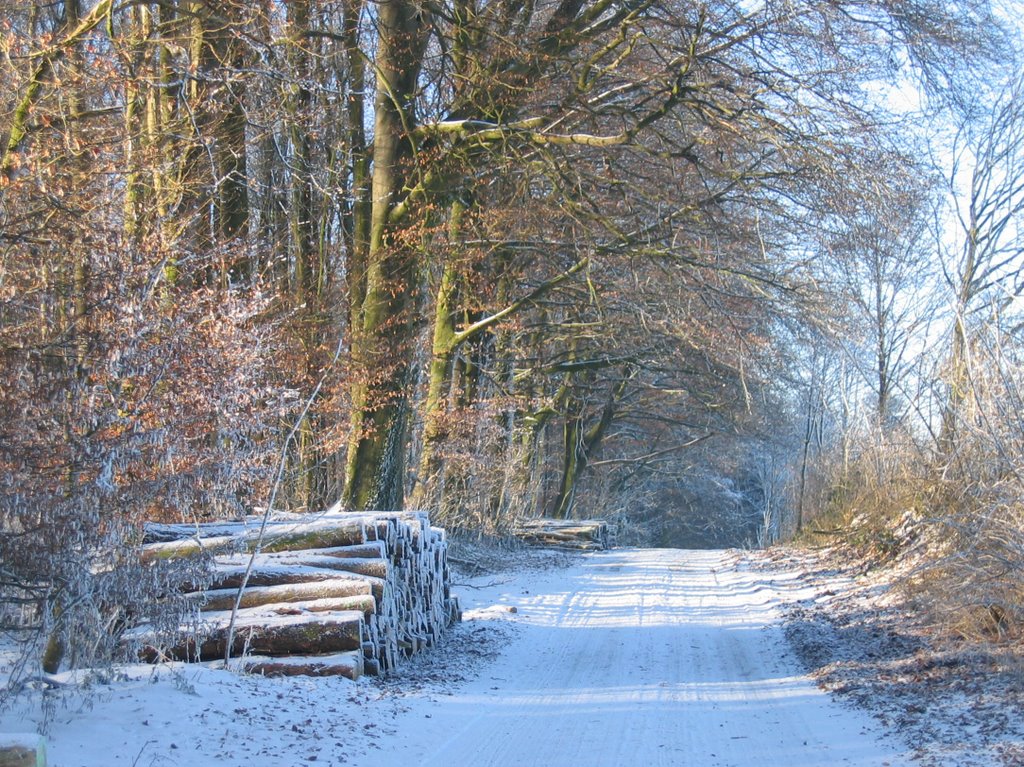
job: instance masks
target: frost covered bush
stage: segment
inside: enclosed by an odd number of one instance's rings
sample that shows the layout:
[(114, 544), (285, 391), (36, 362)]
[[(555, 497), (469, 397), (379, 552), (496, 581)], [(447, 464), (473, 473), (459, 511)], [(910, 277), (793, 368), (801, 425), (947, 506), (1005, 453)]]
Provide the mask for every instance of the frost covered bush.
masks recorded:
[(956, 633), (974, 639), (1020, 638), (1024, 620), (1024, 368), (1019, 349), (992, 327), (976, 338), (970, 374), (970, 389), (956, 415), (953, 449), (937, 461), (935, 483), (926, 520), (929, 560), (915, 577), (915, 587), (939, 623)]
[(851, 545), (872, 562), (900, 560), (907, 574), (902, 583), (917, 607), (935, 627), (947, 635), (974, 640), (1020, 640), (1024, 626), (1024, 369), (1020, 350), (993, 325), (975, 330), (965, 390), (953, 397), (955, 412), (948, 412), (931, 445), (917, 443), (909, 433), (892, 430), (866, 431), (851, 441), (850, 457), (832, 474), (826, 507), (807, 534)]

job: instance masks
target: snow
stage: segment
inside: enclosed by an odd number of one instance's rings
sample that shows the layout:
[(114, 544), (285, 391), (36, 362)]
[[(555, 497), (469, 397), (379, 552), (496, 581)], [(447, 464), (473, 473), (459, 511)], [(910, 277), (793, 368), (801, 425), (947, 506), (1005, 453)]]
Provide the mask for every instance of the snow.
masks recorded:
[(907, 574), (918, 564), (906, 557), (883, 567), (873, 567), (849, 550), (841, 547), (830, 550), (779, 549), (770, 556), (770, 566), (801, 570), (804, 586), (812, 586), (812, 595), (787, 606), (785, 630), (791, 648), (812, 673), (818, 684), (844, 701), (868, 711), (894, 736), (912, 745), (915, 763), (923, 767), (979, 767), (1024, 765), (1024, 677), (1019, 645), (1014, 642), (966, 641), (933, 625), (930, 611), (920, 609), (905, 586)]
[(40, 726), (41, 709), (48, 709), (48, 757), (55, 767), (128, 765), (273, 767), (306, 763), (334, 765), (470, 765), (474, 767), (638, 764), (791, 767), (842, 765), (894, 767), (911, 763), (907, 745), (882, 737), (880, 726), (865, 713), (841, 704), (819, 689), (788, 651), (780, 622), (781, 606), (808, 595), (799, 570), (755, 571), (737, 552), (625, 549), (582, 555), (571, 568), (479, 577), (460, 590), (465, 620), (441, 647), (414, 660), (393, 679), (292, 678), (264, 679), (207, 666), (132, 666), (117, 681), (92, 679), (87, 690), (35, 691), (0, 720), (0, 731), (29, 731)]

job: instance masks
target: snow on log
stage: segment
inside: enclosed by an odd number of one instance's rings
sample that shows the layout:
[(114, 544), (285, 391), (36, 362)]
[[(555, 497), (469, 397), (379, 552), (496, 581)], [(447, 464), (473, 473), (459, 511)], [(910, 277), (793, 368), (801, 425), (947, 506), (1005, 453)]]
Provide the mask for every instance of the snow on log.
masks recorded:
[(387, 548), (383, 541), (374, 541), (365, 544), (342, 546), (327, 548), (317, 549), (316, 553), (321, 556), (329, 556), (339, 558), (359, 558), (363, 559), (374, 558), (386, 558), (388, 554)]
[[(207, 523), (192, 525), (146, 525), (143, 534), (143, 561), (191, 556), (203, 552), (216, 552), (231, 548), (243, 551), (251, 551), (258, 547), (263, 552), (314, 549), (336, 548), (380, 542), (387, 546), (393, 543), (396, 532), (395, 518), (361, 514), (335, 514), (331, 515), (296, 515), (293, 519), (274, 518), (263, 525), (262, 521), (251, 518), (238, 523)], [(182, 534), (180, 538), (169, 537), (176, 531)]]
[(34, 733), (16, 734), (0, 734), (0, 767), (46, 767), (45, 739), (39, 735)]
[(239, 559), (228, 556), (221, 556), (216, 561), (212, 580), (207, 590), (230, 589), (237, 590), (244, 580), (248, 588), (313, 582), (327, 580), (347, 579), (374, 585), (376, 581), (361, 576), (351, 575), (332, 569), (293, 565), (285, 565), (278, 562), (261, 560), (258, 555), (246, 581), (245, 577), (248, 566), (248, 558)]
[[(239, 533), (240, 525), (244, 530), (245, 522), (229, 522), (225, 523), (204, 523), (195, 525), (147, 523), (144, 528), (142, 544), (170, 543), (190, 539), (198, 539), (236, 537)], [(250, 526), (258, 526), (259, 522), (255, 521)]]
[(293, 583), (247, 588), (243, 591), (240, 598), (237, 587), (212, 590), (205, 593), (205, 601), (202, 605), (203, 611), (231, 610), (237, 603), (240, 608), (248, 608), (284, 602), (298, 602), (330, 598), (346, 598), (366, 596), (372, 601), (372, 585), (365, 580), (350, 578), (343, 579), (335, 578), (301, 583)]
[(298, 602), (290, 602), (265, 605), (263, 609), (268, 609), (279, 614), (300, 614), (306, 612), (334, 612), (352, 610), (362, 611), (366, 620), (377, 613), (377, 601), (371, 594), (346, 597), (332, 597), (320, 598)]
[(522, 521), (513, 529), (513, 534), (524, 541), (538, 544), (586, 550), (603, 550), (611, 547), (612, 535), (608, 524), (602, 520), (565, 520), (545, 518)]
[[(386, 559), (349, 558), (322, 556), (318, 550), (310, 551), (290, 551), (279, 554), (269, 554), (257, 555), (255, 562), (260, 565), (284, 565), (338, 571), (384, 579), (388, 577), (390, 564)], [(233, 556), (219, 560), (229, 565), (245, 563), (249, 558)]]
[(143, 564), (159, 560), (184, 558), (206, 553), (210, 554), (228, 549), (239, 542), (232, 536), (212, 536), (205, 538), (196, 538), (162, 542), (145, 545), (142, 550), (141, 557)]
[[(262, 659), (251, 669), (257, 673), (359, 676), (389, 671), (404, 657), (435, 643), (447, 627), (461, 619), (458, 601), (452, 594), (445, 532), (432, 526), (425, 512), (343, 513), (332, 510), (323, 514), (273, 515), (265, 522), (260, 518), (192, 525), (147, 525), (144, 534), (143, 561), (202, 555), (213, 558), (212, 583), (200, 593), (189, 594), (200, 604), (205, 631), (158, 650), (156, 639), (142, 627), (125, 638), (145, 647), (142, 656), (150, 661), (163, 656), (191, 660), (221, 657), (227, 648), (227, 625), (243, 584), (231, 653), (258, 654), (273, 659), (288, 658), (287, 662)], [(357, 652), (362, 660), (359, 667), (321, 656)], [(341, 629), (338, 620), (351, 620), (354, 614), (360, 620)]]

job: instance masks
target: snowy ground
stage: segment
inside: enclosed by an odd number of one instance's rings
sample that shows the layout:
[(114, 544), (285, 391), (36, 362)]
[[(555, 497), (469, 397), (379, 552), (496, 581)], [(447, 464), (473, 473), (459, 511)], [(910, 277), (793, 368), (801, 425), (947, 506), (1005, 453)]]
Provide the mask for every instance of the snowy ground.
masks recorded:
[[(262, 679), (210, 668), (131, 668), (121, 680), (94, 684), (88, 692), (47, 693), (49, 763), (58, 767), (130, 765), (274, 767), (299, 764), (454, 767), (659, 764), (710, 767), (855, 765), (885, 767), (911, 764), (913, 749), (870, 716), (825, 694), (790, 651), (781, 621), (782, 607), (821, 594), (821, 583), (794, 562), (759, 568), (737, 552), (625, 549), (586, 555), (565, 568), (480, 576), (460, 590), (466, 617), (443, 647), (418, 658), (390, 680)], [(35, 700), (2, 717), (0, 732), (31, 731), (40, 724), (38, 693)]]
[(814, 590), (787, 607), (785, 629), (792, 648), (823, 687), (844, 700), (871, 712), (890, 734), (913, 746), (913, 757), (921, 767), (1024, 767), (1024, 668), (1013, 648), (1000, 645), (960, 642), (924, 625), (922, 616), (891, 587), (899, 572), (865, 570), (861, 561), (803, 551), (782, 549), (760, 558), (763, 566), (804, 572), (804, 582)]

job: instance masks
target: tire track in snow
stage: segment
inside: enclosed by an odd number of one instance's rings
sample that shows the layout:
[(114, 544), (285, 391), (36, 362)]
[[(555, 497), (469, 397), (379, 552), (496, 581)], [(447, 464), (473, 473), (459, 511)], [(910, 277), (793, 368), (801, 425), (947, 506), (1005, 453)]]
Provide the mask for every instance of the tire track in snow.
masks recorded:
[[(776, 609), (787, 587), (737, 566), (736, 552), (626, 549), (589, 555), (575, 568), (551, 574), (523, 576), (496, 595), (500, 603), (515, 607), (522, 632), (491, 667), (435, 706), (427, 732), (421, 722), (404, 726), (401, 717), (394, 723), (398, 740), (374, 756), (373, 765), (402, 764), (487, 767), (544, 767), (648, 764), (711, 767), (818, 767), (823, 764), (886, 767), (909, 764), (909, 754), (901, 744), (881, 742), (867, 717), (837, 704), (805, 677), (786, 653)], [(404, 731), (420, 733), (416, 742), (402, 742)]]

